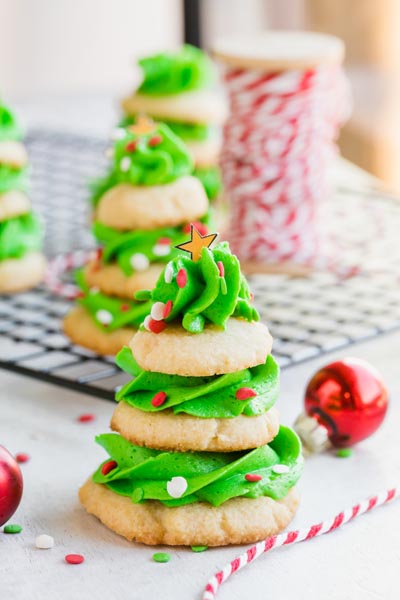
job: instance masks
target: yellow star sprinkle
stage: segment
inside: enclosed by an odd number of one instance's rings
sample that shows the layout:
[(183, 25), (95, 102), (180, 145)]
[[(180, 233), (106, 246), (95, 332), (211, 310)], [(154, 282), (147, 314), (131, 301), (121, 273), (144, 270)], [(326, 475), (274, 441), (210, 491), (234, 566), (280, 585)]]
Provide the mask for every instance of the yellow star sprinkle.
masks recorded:
[(153, 132), (156, 128), (154, 121), (147, 117), (142, 115), (137, 118), (137, 120), (135, 124), (128, 127), (128, 131), (137, 135), (141, 135)]
[(190, 241), (184, 243), (176, 246), (178, 248), (186, 252), (190, 253), (192, 261), (198, 261), (201, 257), (201, 252), (203, 247), (209, 248), (212, 243), (218, 235), (217, 233), (202, 236), (193, 224), (191, 224), (191, 237)]

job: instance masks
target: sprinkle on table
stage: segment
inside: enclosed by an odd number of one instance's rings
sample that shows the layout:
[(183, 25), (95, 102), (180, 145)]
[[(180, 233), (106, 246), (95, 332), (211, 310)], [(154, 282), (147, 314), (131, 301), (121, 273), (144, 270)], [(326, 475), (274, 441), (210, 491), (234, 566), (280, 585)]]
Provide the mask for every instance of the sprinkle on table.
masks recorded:
[(93, 413), (84, 413), (80, 415), (79, 415), (77, 419), (79, 423), (88, 423), (94, 421), (96, 417), (95, 416)]
[(35, 540), (35, 544), (36, 548), (41, 549), (49, 549), (53, 548), (54, 544), (54, 539), (52, 536), (45, 534), (41, 534), (37, 536)]
[(200, 553), (205, 551), (208, 550), (208, 546), (204, 546), (198, 545), (200, 546), (192, 546), (191, 549), (193, 552)]
[(336, 456), (340, 458), (348, 458), (352, 456), (353, 452), (351, 448), (341, 448), (336, 451)]
[(171, 555), (167, 553), (161, 552), (156, 552), (158, 553), (154, 553), (152, 557), (155, 562), (161, 563), (165, 563), (170, 561), (171, 557)]
[(3, 529), (3, 532), (7, 534), (17, 534), (21, 532), (23, 528), (18, 524), (7, 524), (9, 525), (5, 525)]
[(262, 476), (257, 474), (255, 474), (249, 473), (245, 475), (245, 479), (250, 482), (257, 482), (262, 480)]
[(246, 387), (242, 387), (237, 390), (236, 395), (236, 399), (239, 400), (246, 400), (257, 396), (257, 393), (253, 389)]
[(75, 565), (83, 563), (84, 561), (85, 560), (83, 555), (79, 554), (69, 554), (65, 556), (65, 560), (68, 564), (72, 564)]
[(15, 454), (15, 459), (17, 462), (18, 463), (25, 463), (29, 461), (30, 459), (30, 458), (29, 454), (22, 452)]

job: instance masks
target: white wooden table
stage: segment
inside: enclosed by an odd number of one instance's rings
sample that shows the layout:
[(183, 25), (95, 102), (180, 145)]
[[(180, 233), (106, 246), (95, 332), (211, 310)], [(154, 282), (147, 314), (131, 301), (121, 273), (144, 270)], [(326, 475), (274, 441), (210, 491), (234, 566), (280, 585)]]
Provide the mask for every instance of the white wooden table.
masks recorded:
[[(158, 549), (130, 543), (109, 531), (80, 507), (77, 498), (78, 487), (105, 456), (93, 441), (95, 434), (107, 431), (114, 404), (59, 388), (0, 370), (0, 440), (12, 453), (28, 452), (32, 459), (22, 466), (25, 488), (22, 503), (12, 520), (25, 528), (20, 535), (0, 535), (0, 598), (6, 600), (71, 600), (86, 600), (90, 598), (128, 600), (199, 600), (208, 578), (244, 549), (239, 547), (212, 549), (198, 555), (189, 549), (163, 549), (173, 556), (169, 563), (159, 564), (152, 561), (152, 554)], [(289, 600), (296, 598), (311, 600), (394, 600), (399, 598), (400, 545), (398, 539), (400, 520), (400, 502), (396, 501), (356, 520), (339, 531), (305, 543), (273, 551), (232, 577), (220, 590), (220, 599)], [(385, 423), (374, 436), (357, 447), (351, 458), (341, 459), (329, 454), (320, 455), (307, 460), (304, 475), (301, 481), (302, 502), (292, 527), (306, 526), (331, 515), (363, 498), (400, 482), (399, 428), (400, 369), (399, 365), (400, 337), (399, 333), (388, 335), (352, 348), (346, 354), (366, 358), (380, 370), (390, 389), (391, 406)], [(317, 367), (344, 353), (337, 353), (282, 372), (282, 396), (278, 403), (284, 423), (291, 424), (301, 409), (305, 384)], [(50, 550), (35, 549), (35, 538), (40, 532), (54, 536), (55, 546)], [(63, 559), (66, 553), (83, 553), (86, 562), (78, 566), (67, 565)], [(84, 412), (93, 412), (98, 417), (94, 423), (79, 424), (75, 417)]]

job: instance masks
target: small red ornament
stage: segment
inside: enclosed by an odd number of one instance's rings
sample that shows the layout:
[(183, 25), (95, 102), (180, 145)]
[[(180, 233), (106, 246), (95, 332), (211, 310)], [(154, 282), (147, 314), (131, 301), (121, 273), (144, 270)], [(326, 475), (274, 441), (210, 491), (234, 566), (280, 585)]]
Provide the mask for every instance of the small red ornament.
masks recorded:
[(0, 446), (0, 526), (7, 522), (16, 510), (22, 497), (23, 485), (22, 473), (14, 457), (2, 446)]
[(296, 422), (295, 427), (306, 446), (312, 451), (319, 450), (325, 448), (330, 444), (338, 448), (350, 447), (373, 434), (381, 424), (386, 413), (388, 402), (388, 395), (387, 390), (379, 373), (368, 362), (354, 358), (347, 358), (329, 364), (316, 372), (307, 385), (305, 396), (305, 407), (306, 415), (301, 415)]

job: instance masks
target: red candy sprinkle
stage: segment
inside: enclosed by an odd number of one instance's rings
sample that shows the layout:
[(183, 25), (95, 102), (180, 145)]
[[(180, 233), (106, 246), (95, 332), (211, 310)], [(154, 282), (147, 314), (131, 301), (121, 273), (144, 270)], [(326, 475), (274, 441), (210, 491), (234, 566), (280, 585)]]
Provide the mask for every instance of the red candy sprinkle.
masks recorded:
[(173, 305), (172, 301), (170, 300), (169, 299), (165, 305), (163, 313), (163, 318), (166, 319), (169, 315), (171, 312)]
[(102, 259), (103, 253), (103, 248), (97, 248), (96, 251), (96, 260), (98, 260), (98, 261)]
[(152, 136), (148, 141), (148, 145), (149, 147), (153, 147), (159, 145), (163, 140), (162, 136), (158, 135), (154, 135), (156, 136)]
[(138, 142), (138, 140), (134, 140), (130, 142), (125, 146), (125, 150), (128, 152), (135, 152), (137, 148)]
[(262, 476), (261, 475), (253, 474), (250, 473), (245, 475), (245, 479), (250, 482), (256, 482), (262, 480)]
[(257, 396), (257, 394), (253, 389), (244, 387), (239, 389), (238, 389), (236, 393), (236, 399), (239, 400), (246, 400), (253, 397)]
[(17, 463), (24, 463), (29, 461), (30, 457), (27, 453), (17, 453), (15, 457)]
[(186, 286), (187, 282), (187, 274), (185, 270), (186, 269), (180, 269), (178, 273), (176, 278), (177, 284), (179, 288), (183, 288)]
[(101, 473), (104, 475), (106, 475), (113, 470), (118, 467), (118, 463), (117, 462), (113, 460), (110, 460), (103, 464), (103, 465), (101, 468)]
[(84, 423), (91, 422), (95, 420), (95, 415), (91, 413), (83, 413), (85, 414), (81, 414), (77, 419), (79, 422)]
[[(207, 235), (208, 231), (208, 230), (207, 226), (203, 223), (197, 221), (191, 224), (194, 224), (193, 225), (198, 231), (202, 236)], [(182, 231), (185, 233), (190, 233), (191, 229), (191, 225), (190, 222), (183, 227)]]
[(219, 261), (218, 260), (217, 265), (219, 272), (221, 278), (223, 278), (225, 274), (224, 267), (224, 266), (222, 262), (223, 261)]
[(161, 237), (163, 238), (158, 239), (157, 244), (163, 244), (167, 245), (171, 244), (172, 240), (170, 238), (166, 237)]
[(81, 299), (85, 298), (85, 293), (81, 292), (83, 291), (79, 291), (76, 293), (76, 297), (77, 299)]
[(148, 323), (148, 327), (150, 331), (157, 334), (162, 332), (166, 327), (167, 326), (165, 322), (161, 320), (159, 321), (154, 320), (156, 319), (150, 319)]
[(84, 556), (79, 554), (69, 554), (65, 556), (65, 561), (70, 564), (74, 564), (74, 565), (83, 563), (84, 561)]
[(159, 391), (161, 392), (156, 393), (152, 399), (151, 402), (152, 406), (157, 407), (158, 407), (164, 404), (167, 398), (167, 394), (163, 391)]
[(122, 304), (120, 307), (120, 311), (122, 312), (126, 312), (130, 310), (130, 306), (127, 304)]

